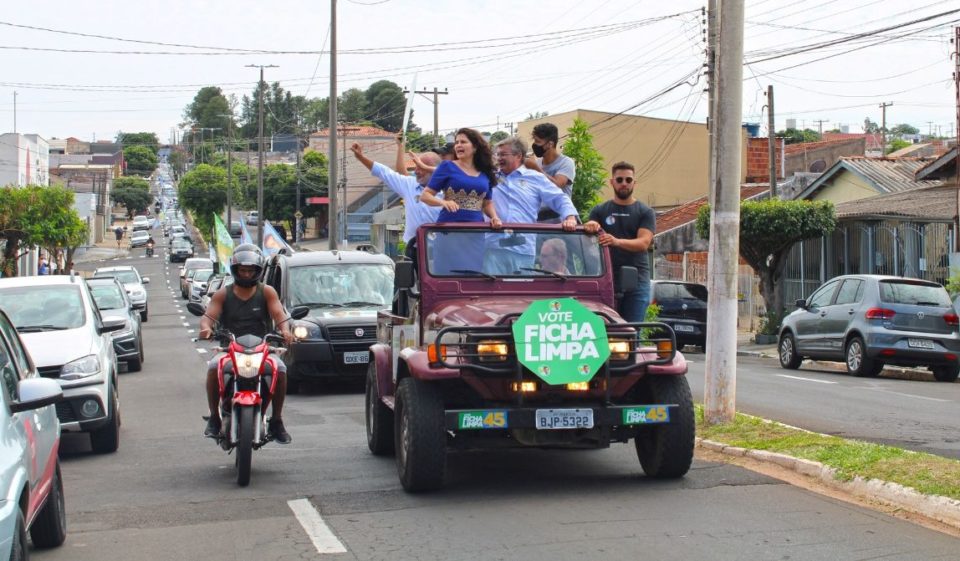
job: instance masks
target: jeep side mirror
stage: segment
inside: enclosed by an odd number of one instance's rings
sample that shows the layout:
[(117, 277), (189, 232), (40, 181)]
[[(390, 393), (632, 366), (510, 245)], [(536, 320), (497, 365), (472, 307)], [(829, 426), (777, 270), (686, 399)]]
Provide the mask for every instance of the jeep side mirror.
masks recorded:
[(414, 272), (414, 263), (411, 261), (401, 261), (395, 264), (395, 288), (400, 290), (413, 288), (415, 283)]
[(795, 305), (797, 308), (806, 309), (807, 307), (806, 300), (804, 299), (800, 299), (796, 300)]
[(290, 312), (290, 318), (297, 320), (301, 319), (305, 317), (309, 314), (309, 307), (305, 306), (298, 306), (293, 308)]
[(619, 271), (619, 288), (621, 292), (627, 292), (636, 291), (638, 284), (638, 272), (637, 268), (629, 266), (622, 266)]

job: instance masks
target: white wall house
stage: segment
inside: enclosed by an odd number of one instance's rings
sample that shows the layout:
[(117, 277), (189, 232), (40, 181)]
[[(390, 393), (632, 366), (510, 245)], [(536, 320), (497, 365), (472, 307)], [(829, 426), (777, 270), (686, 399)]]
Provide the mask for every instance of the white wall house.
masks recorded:
[(49, 144), (43, 137), (33, 134), (5, 133), (0, 136), (0, 186), (13, 185), (22, 187), (30, 184), (49, 186)]

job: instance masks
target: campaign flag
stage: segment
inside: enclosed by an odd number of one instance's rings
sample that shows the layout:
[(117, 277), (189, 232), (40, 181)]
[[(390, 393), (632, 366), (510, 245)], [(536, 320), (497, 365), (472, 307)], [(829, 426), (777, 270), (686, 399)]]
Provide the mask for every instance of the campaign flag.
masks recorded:
[(263, 226), (263, 251), (266, 255), (271, 256), (276, 254), (285, 249), (287, 254), (292, 254), (293, 250), (281, 236), (277, 230), (272, 225), (269, 221), (264, 221)]
[(241, 235), (240, 244), (253, 244), (255, 243), (249, 231), (245, 220), (241, 220)]
[(215, 241), (216, 247), (216, 260), (220, 265), (219, 269), (221, 272), (228, 271), (233, 250), (233, 241), (228, 230), (225, 226), (219, 215), (214, 215), (215, 219), (215, 227), (216, 237)]

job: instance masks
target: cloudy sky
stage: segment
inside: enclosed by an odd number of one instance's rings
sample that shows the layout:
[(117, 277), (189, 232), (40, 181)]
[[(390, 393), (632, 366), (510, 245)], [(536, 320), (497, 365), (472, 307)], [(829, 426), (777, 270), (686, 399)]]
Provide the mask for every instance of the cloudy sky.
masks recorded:
[[(703, 122), (705, 115), (702, 2), (634, 0), (477, 0), (448, 2), (412, 0), (338, 0), (338, 68), (340, 91), (385, 78), (407, 87), (416, 79), (418, 88), (446, 88), (450, 94), (440, 97), (440, 129), (472, 126), (491, 131), (539, 111), (554, 113), (580, 108)], [(0, 118), (5, 132), (14, 127), (14, 91), (18, 132), (34, 132), (46, 137), (113, 138), (118, 131), (155, 131), (164, 142), (182, 121), (183, 109), (201, 86), (216, 85), (239, 97), (253, 89), (259, 72), (246, 64), (272, 64), (265, 77), (296, 94), (325, 98), (329, 91), (329, 54), (317, 54), (329, 49), (330, 2), (319, 0), (166, 0), (162, 2), (104, 0), (94, 3), (53, 1), (20, 3), (0, 16)], [(922, 130), (950, 134), (955, 116), (950, 37), (960, 21), (958, 0), (755, 0), (747, 2), (743, 101), (744, 121), (763, 121), (766, 86), (774, 85), (778, 130), (789, 117), (810, 128), (847, 126), (858, 133), (865, 117), (880, 121), (880, 102), (893, 102), (887, 111), (888, 125), (907, 122)], [(432, 128), (432, 104), (419, 96), (414, 103), (414, 121), (425, 129)]]

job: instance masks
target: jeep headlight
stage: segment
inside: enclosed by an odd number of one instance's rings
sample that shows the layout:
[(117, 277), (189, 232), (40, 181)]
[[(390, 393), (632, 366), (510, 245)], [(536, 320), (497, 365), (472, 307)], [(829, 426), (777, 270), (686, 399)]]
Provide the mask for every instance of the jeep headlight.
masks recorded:
[(101, 372), (101, 364), (97, 355), (89, 355), (70, 362), (64, 365), (61, 369), (60, 380), (75, 380), (95, 375)]
[(236, 355), (237, 368), (237, 372), (240, 377), (247, 378), (252, 378), (256, 377), (260, 369), (263, 357), (262, 354), (247, 355), (245, 354)]
[(481, 362), (502, 362), (507, 360), (509, 349), (508, 344), (502, 340), (480, 340), (477, 345), (477, 353)]
[(610, 339), (608, 342), (611, 355), (610, 356), (611, 360), (618, 361), (625, 361), (629, 359), (631, 350), (631, 342), (627, 340)]

